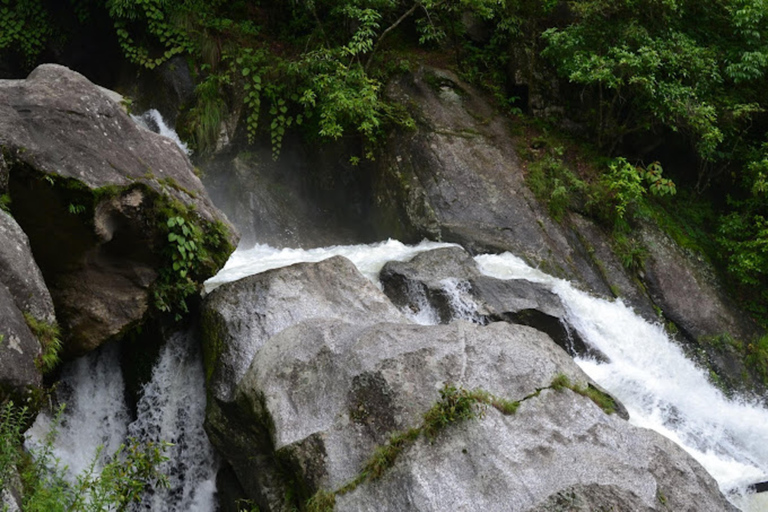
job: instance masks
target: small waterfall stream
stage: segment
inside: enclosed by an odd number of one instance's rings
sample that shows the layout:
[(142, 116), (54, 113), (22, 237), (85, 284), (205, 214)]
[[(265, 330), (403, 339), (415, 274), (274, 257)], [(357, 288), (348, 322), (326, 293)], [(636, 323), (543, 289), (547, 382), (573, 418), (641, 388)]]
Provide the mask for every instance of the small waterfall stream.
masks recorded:
[[(132, 421), (125, 399), (123, 378), (119, 360), (119, 347), (113, 343), (67, 365), (63, 371), (56, 398), (67, 406), (60, 420), (53, 453), (68, 470), (67, 475), (71, 481), (91, 464), (99, 447), (103, 447), (97, 471), (129, 436), (141, 441), (164, 441), (172, 444), (164, 454), (170, 459), (159, 468), (170, 479), (170, 487), (149, 492), (136, 510), (210, 512), (216, 509), (215, 480), (218, 463), (211, 445), (203, 429), (205, 406), (204, 376), (199, 345), (192, 332), (177, 332), (162, 347), (150, 380), (145, 386), (137, 407), (136, 419)], [(32, 447), (39, 446), (55, 421), (49, 413), (40, 413), (27, 435), (27, 444)]]

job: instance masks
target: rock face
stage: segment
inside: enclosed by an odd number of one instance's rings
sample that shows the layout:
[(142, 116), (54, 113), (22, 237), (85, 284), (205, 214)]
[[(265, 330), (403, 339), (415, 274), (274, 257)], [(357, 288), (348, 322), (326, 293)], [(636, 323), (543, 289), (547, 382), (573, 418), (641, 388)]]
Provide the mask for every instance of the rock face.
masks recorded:
[(42, 275), (34, 260), (27, 237), (12, 217), (0, 209), (0, 305), (2, 322), (0, 328), (0, 397), (4, 392), (20, 393), (29, 388), (38, 387), (41, 383), (41, 375), (35, 361), (41, 353), (41, 345), (29, 328), (24, 317), (25, 313), (38, 321), (53, 324), (56, 320), (52, 300), (43, 280)]
[(0, 398), (10, 393), (15, 394), (23, 393), (26, 389), (40, 386), (42, 379), (41, 373), (34, 362), (41, 353), (41, 345), (27, 325), (23, 315), (15, 303), (14, 298), (5, 285), (0, 282), (0, 317), (2, 321), (0, 328)]
[[(315, 264), (301, 264), (264, 273), (219, 287), (207, 298), (203, 308), (204, 344), (210, 381), (206, 428), (212, 441), (229, 462), (248, 496), (264, 511), (290, 510), (318, 491), (333, 493), (357, 478), (376, 447), (386, 444), (392, 435), (423, 426), (424, 414), (438, 401), (444, 384), (485, 392), (520, 404), (517, 413), (506, 415), (488, 406), (479, 418), (449, 425), (430, 440), (417, 434), (376, 481), (363, 479), (336, 496), (335, 510), (544, 510), (547, 503), (578, 496), (585, 510), (627, 503), (635, 510), (665, 510), (663, 502), (704, 510), (733, 510), (704, 470), (680, 449), (653, 432), (636, 429), (616, 415), (608, 415), (591, 400), (569, 389), (554, 390), (551, 383), (561, 374), (583, 390), (591, 381), (545, 333), (530, 327), (502, 322), (479, 325), (459, 320), (446, 325), (425, 326), (407, 323), (378, 289), (361, 277), (347, 260), (337, 257)], [(429, 254), (422, 259), (474, 273), (461, 265), (466, 256), (451, 249), (441, 259)], [(251, 364), (238, 367), (235, 354)]]
[(718, 374), (727, 386), (742, 390), (752, 388), (766, 390), (760, 378), (744, 365), (744, 355), (736, 351), (731, 344), (717, 341), (731, 338), (742, 343), (750, 343), (761, 336), (761, 330), (724, 292), (718, 282), (713, 268), (699, 256), (686, 253), (667, 235), (657, 228), (645, 225), (639, 233), (648, 253), (644, 271), (644, 280), (652, 299), (662, 310), (667, 318), (674, 323), (683, 335), (706, 353), (707, 363), (718, 370)]
[(374, 196), (379, 207), (377, 212), (379, 224), (403, 224), (413, 238), (426, 237), (461, 244), (471, 252), (511, 252), (552, 273), (579, 280), (600, 294), (608, 296), (611, 292), (599, 272), (588, 259), (578, 243), (572, 243), (575, 235), (554, 222), (533, 196), (525, 184), (521, 165), (506, 121), (475, 91), (447, 71), (423, 69), (391, 84), (387, 92), (391, 98), (407, 105), (417, 120), (417, 132), (393, 136), (379, 164), (379, 176)]
[(550, 512), (562, 510), (588, 512), (599, 510), (636, 511), (672, 510), (689, 511), (736, 511), (718, 491), (710, 476), (678, 446), (650, 431), (634, 428), (615, 416), (608, 416), (584, 398), (568, 390), (559, 392), (545, 390), (539, 396), (523, 402), (515, 415), (505, 417), (493, 408), (483, 418), (456, 426), (432, 442), (421, 439), (392, 468), (381, 480), (337, 498), (336, 511), (467, 510)]
[(229, 228), (229, 239), (220, 239), (206, 247), (212, 259), (221, 265), (237, 239), (226, 218), (213, 206), (187, 158), (171, 140), (139, 128), (107, 94), (79, 74), (57, 65), (42, 65), (25, 80), (0, 80), (0, 145), (8, 170), (12, 213), (29, 238), (34, 256), (44, 275), (67, 338), (67, 349), (72, 353), (84, 353), (139, 322), (149, 308), (152, 286), (156, 284), (164, 263), (164, 248), (168, 245), (166, 221), (169, 216), (182, 215), (194, 220), (207, 236), (215, 225), (219, 234)]
[(457, 318), (463, 318), (480, 323), (503, 321), (531, 326), (548, 334), (555, 342), (572, 355), (585, 354), (588, 350), (576, 331), (569, 326), (562, 303), (557, 295), (537, 284), (524, 280), (501, 280), (481, 275), (473, 258), (461, 248), (453, 247), (421, 253), (408, 262), (389, 262), (381, 269), (380, 278), (385, 292), (396, 305), (416, 310), (426, 304), (434, 310), (442, 324)]
[(367, 170), (354, 168), (349, 163), (350, 149), (343, 146), (314, 146), (286, 135), (280, 157), (274, 160), (269, 141), (257, 141), (252, 145), (237, 137), (224, 149), (210, 159), (201, 158), (199, 165), (204, 172), (204, 183), (212, 199), (237, 225), (246, 243), (265, 243), (277, 247), (317, 247), (379, 240), (366, 223), (368, 198), (368, 191), (361, 181)]

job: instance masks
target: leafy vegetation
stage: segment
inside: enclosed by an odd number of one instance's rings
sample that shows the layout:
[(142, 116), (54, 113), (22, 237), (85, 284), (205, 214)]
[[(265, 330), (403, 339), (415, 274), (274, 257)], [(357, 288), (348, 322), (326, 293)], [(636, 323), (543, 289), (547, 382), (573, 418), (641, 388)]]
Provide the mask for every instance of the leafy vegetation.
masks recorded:
[(53, 444), (56, 434), (56, 427), (49, 432), (41, 446), (28, 454), (23, 448), (23, 433), (31, 420), (29, 410), (7, 401), (0, 409), (0, 488), (6, 489), (19, 484), (22, 497), (21, 510), (32, 512), (81, 511), (86, 512), (125, 510), (130, 504), (139, 502), (147, 487), (167, 486), (167, 477), (156, 469), (166, 459), (163, 454), (166, 444), (142, 443), (131, 440), (111, 456), (100, 471), (96, 467), (97, 456), (86, 470), (72, 481), (65, 479), (66, 468), (62, 467), (53, 454)]
[(167, 241), (162, 252), (166, 262), (161, 269), (159, 278), (153, 287), (154, 305), (158, 311), (173, 314), (177, 320), (189, 311), (188, 299), (200, 291), (204, 278), (211, 275), (222, 266), (233, 249), (228, 239), (228, 229), (220, 222), (204, 222), (192, 207), (188, 208), (174, 201), (169, 201), (157, 208), (158, 223)]
[(59, 354), (62, 348), (59, 328), (57, 324), (35, 318), (32, 314), (25, 312), (24, 315), (26, 322), (32, 332), (40, 342), (42, 350), (35, 363), (41, 372), (48, 373), (54, 369), (60, 361)]

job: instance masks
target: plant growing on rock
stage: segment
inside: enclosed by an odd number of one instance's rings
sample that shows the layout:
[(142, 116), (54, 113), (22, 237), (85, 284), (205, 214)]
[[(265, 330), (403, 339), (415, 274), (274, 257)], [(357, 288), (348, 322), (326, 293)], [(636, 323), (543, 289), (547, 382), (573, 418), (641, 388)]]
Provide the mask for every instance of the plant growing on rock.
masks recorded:
[(65, 478), (65, 470), (53, 454), (53, 444), (56, 434), (55, 426), (48, 434), (40, 447), (27, 454), (22, 447), (23, 433), (31, 418), (28, 408), (18, 406), (12, 402), (8, 402), (0, 408), (0, 488), (6, 489), (16, 473), (20, 478), (22, 497), (22, 510), (30, 512), (87, 512), (126, 510), (130, 504), (138, 503), (149, 486), (167, 486), (167, 476), (159, 472), (157, 468), (166, 458), (163, 454), (168, 444), (142, 443), (132, 440), (118, 449), (99, 472), (96, 468), (97, 454), (90, 466), (72, 482)]
[(36, 359), (35, 364), (42, 373), (48, 373), (54, 369), (60, 361), (59, 354), (62, 348), (62, 344), (60, 334), (60, 330), (57, 324), (39, 320), (29, 313), (25, 312), (24, 315), (26, 322), (32, 332), (40, 342), (42, 350), (40, 356)]

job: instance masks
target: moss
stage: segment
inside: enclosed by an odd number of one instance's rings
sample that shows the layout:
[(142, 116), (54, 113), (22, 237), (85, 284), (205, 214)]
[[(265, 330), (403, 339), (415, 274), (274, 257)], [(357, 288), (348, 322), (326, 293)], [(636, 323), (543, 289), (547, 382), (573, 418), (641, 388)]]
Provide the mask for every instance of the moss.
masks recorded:
[(597, 405), (607, 414), (612, 414), (616, 412), (616, 404), (613, 398), (609, 395), (590, 384), (584, 386), (571, 383), (569, 378), (563, 374), (558, 374), (551, 383), (550, 388), (556, 391), (561, 391), (564, 389), (569, 389), (578, 394), (590, 399)]
[(167, 177), (158, 180), (158, 184), (172, 188), (176, 190), (184, 193), (189, 196), (193, 198), (197, 198), (198, 194), (182, 186), (172, 177)]
[(492, 406), (504, 415), (514, 415), (522, 402), (537, 396), (546, 388), (539, 389), (518, 401), (514, 401), (498, 397), (482, 389), (469, 390), (446, 383), (440, 391), (440, 399), (424, 414), (422, 424), (404, 431), (391, 433), (387, 443), (376, 447), (356, 477), (334, 491), (320, 490), (307, 503), (306, 510), (331, 511), (335, 503), (335, 496), (346, 494), (353, 491), (363, 483), (381, 478), (396, 462), (399, 456), (422, 435), (431, 441), (450, 425), (485, 416), (485, 406)]

